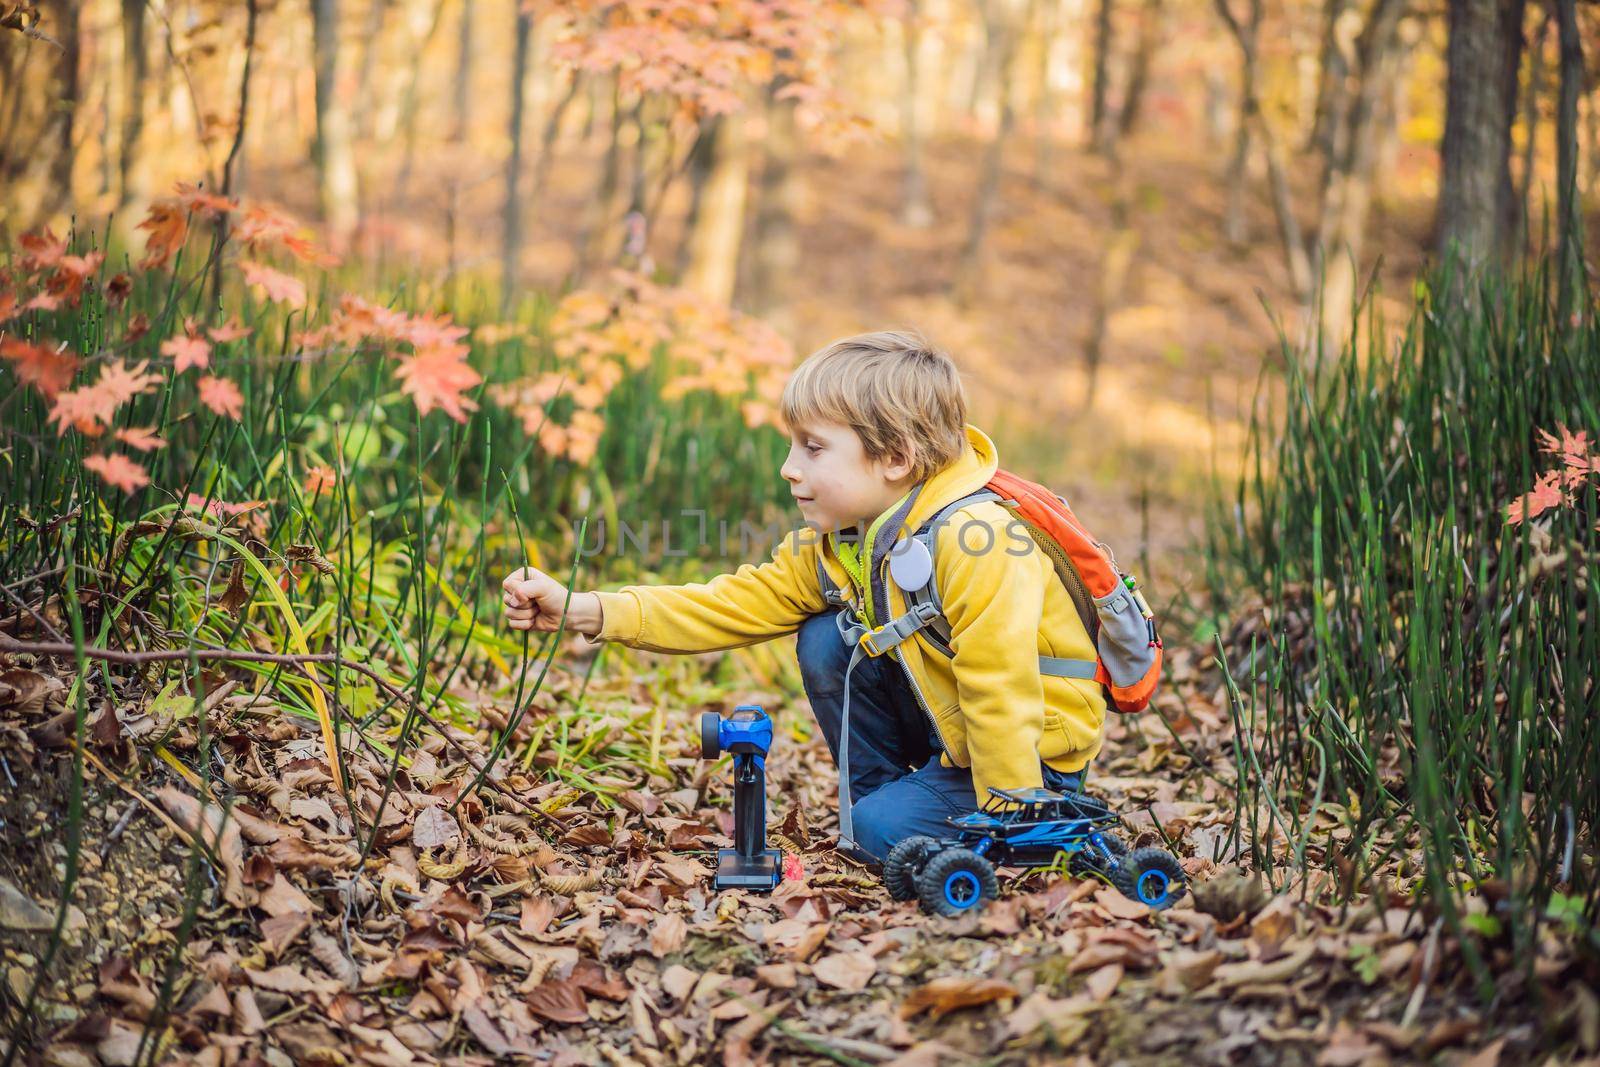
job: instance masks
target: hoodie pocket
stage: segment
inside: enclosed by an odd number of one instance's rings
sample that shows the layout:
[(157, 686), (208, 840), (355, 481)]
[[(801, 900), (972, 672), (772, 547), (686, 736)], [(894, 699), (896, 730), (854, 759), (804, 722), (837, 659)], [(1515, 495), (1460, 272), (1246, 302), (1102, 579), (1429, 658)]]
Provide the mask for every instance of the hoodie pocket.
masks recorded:
[[(1105, 705), (1096, 683), (1054, 676), (1046, 676), (1042, 679), (1045, 699), (1044, 728), (1040, 743), (1040, 756), (1046, 760), (1083, 751), (1094, 747), (1100, 737), (1105, 717)], [(1094, 691), (1092, 696), (1084, 689), (1091, 686)]]

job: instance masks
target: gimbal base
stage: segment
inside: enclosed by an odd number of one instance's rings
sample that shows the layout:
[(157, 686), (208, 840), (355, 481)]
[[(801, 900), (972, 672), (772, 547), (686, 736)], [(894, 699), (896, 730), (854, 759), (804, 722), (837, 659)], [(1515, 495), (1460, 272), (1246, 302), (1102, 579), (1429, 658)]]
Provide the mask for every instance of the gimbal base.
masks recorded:
[(768, 849), (749, 856), (741, 855), (736, 849), (723, 849), (718, 851), (718, 866), (712, 884), (717, 892), (730, 889), (743, 889), (763, 893), (772, 892), (782, 879), (782, 853), (778, 850)]

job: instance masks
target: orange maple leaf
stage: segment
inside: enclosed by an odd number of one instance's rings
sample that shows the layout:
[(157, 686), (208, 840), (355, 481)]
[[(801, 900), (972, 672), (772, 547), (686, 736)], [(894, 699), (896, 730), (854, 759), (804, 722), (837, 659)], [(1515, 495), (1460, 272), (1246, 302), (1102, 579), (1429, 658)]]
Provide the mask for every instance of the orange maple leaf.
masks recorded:
[(18, 240), (25, 253), (19, 258), (19, 264), (25, 271), (38, 271), (55, 266), (66, 252), (68, 245), (68, 240), (57, 238), (52, 229), (46, 227), (41, 232), (21, 235)]
[(315, 243), (299, 234), (300, 226), (294, 219), (271, 208), (259, 205), (251, 207), (234, 231), (235, 238), (252, 250), (264, 246), (279, 245), (303, 262), (325, 267), (337, 265), (340, 258), (321, 249)]
[(190, 367), (207, 368), (210, 362), (211, 346), (204, 338), (191, 335), (170, 338), (161, 344), (160, 351), (163, 355), (173, 356), (174, 362), (174, 373), (181, 373)]
[(1512, 525), (1517, 525), (1544, 512), (1567, 502), (1569, 498), (1562, 488), (1559, 472), (1549, 471), (1539, 476), (1533, 489), (1512, 502), (1506, 509), (1506, 521)]
[(234, 317), (230, 317), (228, 321), (221, 326), (209, 329), (208, 334), (213, 342), (221, 344), (249, 337), (253, 332), (253, 328), (239, 325)]
[(286, 303), (295, 308), (304, 308), (306, 301), (306, 289), (304, 283), (292, 276), (265, 265), (249, 260), (240, 259), (239, 266), (247, 283), (261, 288), (269, 301)]
[(166, 446), (166, 441), (155, 434), (154, 427), (139, 428), (131, 427), (117, 430), (114, 435), (116, 439), (141, 452), (149, 452)]
[(210, 375), (200, 378), (198, 385), (200, 401), (215, 414), (237, 420), (242, 419), (243, 407), (243, 396), (236, 384), (228, 379)]
[(129, 494), (148, 484), (150, 480), (146, 471), (122, 454), (97, 454), (83, 460), (84, 467), (96, 473), (109, 484)]
[(146, 217), (137, 228), (148, 231), (145, 258), (138, 264), (142, 270), (165, 268), (183, 245), (188, 235), (188, 215), (181, 205), (172, 200), (161, 200), (152, 204)]
[(79, 359), (61, 346), (54, 349), (43, 345), (32, 344), (13, 338), (0, 338), (0, 357), (12, 363), (21, 382), (32, 385), (47, 398), (52, 400), (69, 385), (79, 365)]
[(237, 210), (238, 205), (236, 200), (202, 190), (198, 183), (180, 181), (176, 183), (174, 201), (186, 211), (214, 217)]
[(98, 436), (113, 420), (117, 409), (123, 404), (158, 385), (161, 380), (158, 376), (143, 373), (149, 361), (142, 361), (131, 368), (119, 363), (104, 364), (97, 382), (57, 395), (49, 418), (58, 425), (58, 432), (64, 434), (70, 425), (88, 436)]
[(412, 396), (420, 413), (425, 415), (436, 407), (442, 408), (454, 421), (467, 422), (466, 412), (477, 409), (476, 403), (461, 393), (482, 381), (481, 375), (465, 362), (465, 350), (454, 346), (425, 349), (401, 358), (395, 375), (402, 381), (402, 392)]
[(317, 465), (307, 470), (304, 480), (304, 490), (306, 494), (313, 497), (331, 494), (337, 483), (337, 474), (330, 468), (323, 465)]

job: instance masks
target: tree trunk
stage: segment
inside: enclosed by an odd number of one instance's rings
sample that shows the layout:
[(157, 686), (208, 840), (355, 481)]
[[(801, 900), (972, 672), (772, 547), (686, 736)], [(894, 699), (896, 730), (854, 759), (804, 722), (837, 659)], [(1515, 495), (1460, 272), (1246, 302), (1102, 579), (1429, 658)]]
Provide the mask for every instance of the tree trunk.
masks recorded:
[(1216, 8), (1231, 32), (1240, 50), (1240, 88), (1237, 123), (1234, 132), (1234, 144), (1226, 178), (1228, 193), (1224, 219), (1224, 237), (1234, 247), (1242, 246), (1246, 240), (1245, 211), (1248, 160), (1259, 107), (1257, 92), (1257, 51), (1260, 25), (1263, 13), (1262, 0), (1250, 0), (1248, 20), (1241, 23), (1234, 15), (1226, 0), (1215, 0)]
[(1090, 148), (1098, 153), (1105, 150), (1108, 133), (1108, 106), (1110, 74), (1110, 57), (1113, 46), (1113, 26), (1114, 0), (1098, 0), (1095, 28), (1091, 86), (1091, 101), (1088, 133)]
[(1511, 264), (1518, 252), (1519, 204), (1517, 188), (1513, 181), (1511, 166), (1512, 131), (1516, 120), (1519, 96), (1521, 60), (1525, 45), (1524, 20), (1526, 0), (1511, 0), (1501, 12), (1500, 31), (1502, 50), (1501, 82), (1505, 110), (1503, 118), (1506, 150), (1500, 161), (1498, 201), (1499, 222), (1498, 235), (1498, 253), (1502, 263)]
[(923, 165), (919, 98), (921, 78), (921, 38), (919, 22), (922, 13), (919, 0), (909, 0), (901, 20), (905, 73), (901, 97), (901, 107), (905, 170), (900, 218), (903, 224), (920, 229), (930, 226), (934, 220)]
[(1526, 256), (1531, 253), (1532, 239), (1530, 220), (1530, 204), (1533, 185), (1535, 154), (1539, 121), (1539, 103), (1543, 93), (1544, 72), (1543, 53), (1553, 16), (1547, 15), (1528, 49), (1528, 65), (1527, 88), (1522, 100), (1522, 120), (1524, 139), (1520, 168), (1521, 183), (1513, 198), (1512, 241), (1511, 246), (1515, 255)]
[[(1013, 73), (1024, 16), (1020, 15), (1013, 0), (992, 0), (986, 7), (989, 48), (996, 56), (995, 72), (997, 97), (1000, 108), (997, 129), (986, 150), (969, 224), (967, 237), (957, 269), (953, 294), (959, 303), (966, 304), (976, 295), (985, 242), (997, 201), (1005, 151), (1015, 120)], [(1030, 3), (1027, 9), (1030, 15), (1035, 11), (1036, 3)]]
[(502, 227), (501, 281), (502, 285), (500, 312), (503, 318), (511, 309), (518, 278), (518, 264), (521, 246), (522, 210), (520, 191), (522, 165), (526, 78), (533, 15), (519, 4), (515, 18), (514, 45), (508, 137), (511, 144), (505, 170), (505, 192)]
[(578, 241), (579, 254), (574, 270), (573, 281), (585, 279), (597, 263), (610, 261), (615, 245), (616, 219), (623, 205), (621, 198), (622, 180), (622, 135), (627, 123), (627, 117), (621, 106), (618, 78), (614, 75), (610, 78), (611, 92), (610, 136), (604, 159), (599, 187), (588, 201), (582, 235)]
[(1575, 298), (1584, 293), (1587, 286), (1586, 271), (1583, 255), (1583, 224), (1582, 205), (1577, 186), (1578, 152), (1578, 104), (1584, 81), (1584, 58), (1576, 11), (1576, 0), (1552, 0), (1557, 22), (1560, 48), (1559, 73), (1559, 94), (1556, 112), (1556, 126), (1558, 161), (1557, 202), (1558, 238), (1561, 292), (1560, 308), (1563, 321), (1567, 319)]
[(359, 139), (369, 142), (373, 139), (373, 103), (376, 93), (374, 85), (375, 74), (379, 65), (385, 18), (391, 0), (370, 0), (366, 22), (362, 32), (362, 45), (361, 64), (357, 80), (356, 103), (357, 114), (352, 123)]
[(1503, 216), (1500, 212), (1500, 193), (1509, 150), (1509, 116), (1513, 102), (1507, 100), (1505, 79), (1501, 75), (1513, 46), (1501, 36), (1509, 12), (1521, 12), (1521, 0), (1449, 0), (1448, 24), (1446, 121), (1441, 143), (1441, 172), (1436, 225), (1436, 249), (1443, 258), (1454, 249), (1467, 269), (1480, 268), (1494, 259), (1503, 243)]
[(1325, 162), (1315, 242), (1310, 252), (1314, 273), (1322, 279), (1323, 333), (1330, 341), (1341, 342), (1351, 324), (1356, 278), (1363, 249), (1380, 136), (1379, 122), (1383, 103), (1397, 77), (1400, 63), (1400, 24), (1408, 0), (1377, 0), (1345, 65), (1347, 82), (1355, 78), (1354, 92), (1336, 88), (1335, 95), (1347, 98), (1330, 101), (1330, 113), (1338, 124), (1328, 131), (1327, 142), (1336, 153)]
[(1117, 127), (1117, 140), (1123, 140), (1133, 132), (1141, 115), (1143, 100), (1152, 63), (1162, 38), (1163, 0), (1146, 0), (1141, 13), (1139, 34), (1131, 65), (1129, 78)]
[(796, 164), (800, 143), (794, 100), (776, 97), (788, 80), (780, 77), (769, 88), (767, 111), (768, 117), (763, 166), (757, 189), (757, 201), (749, 247), (751, 263), (749, 297), (741, 302), (751, 313), (766, 319), (780, 330), (788, 331), (787, 313), (791, 292), (791, 281), (798, 269), (801, 252), (794, 219), (799, 208), (800, 182)]
[(148, 199), (147, 176), (142, 165), (145, 101), (148, 73), (148, 60), (145, 30), (145, 0), (121, 0), (122, 61), (122, 111), (118, 151), (118, 202), (117, 213), (119, 217)]
[(82, 96), (79, 73), (81, 50), (81, 35), (78, 0), (57, 0), (55, 25), (59, 28), (60, 53), (57, 58), (57, 75), (58, 93), (51, 104), (56, 116), (53, 137), (55, 144), (50, 170), (51, 213), (74, 204), (73, 172), (76, 153), (77, 110)]
[(342, 60), (342, 52), (339, 39), (339, 0), (312, 0), (317, 130), (314, 159), (317, 166), (322, 213), (335, 247), (346, 246), (355, 229), (358, 217), (358, 192), (349, 111), (338, 89)]
[(1318, 86), (1312, 126), (1304, 150), (1317, 152), (1323, 161), (1334, 158), (1333, 132), (1338, 124), (1338, 102), (1347, 95), (1344, 89), (1349, 71), (1348, 43), (1343, 36), (1343, 18), (1351, 0), (1326, 0), (1323, 15), (1323, 33), (1319, 51), (1320, 55)]
[(453, 81), (453, 109), (454, 123), (453, 138), (459, 143), (465, 143), (468, 139), (470, 121), (471, 77), (473, 50), (473, 28), (474, 0), (462, 0), (458, 34), (456, 64)]
[(683, 279), (684, 286), (714, 302), (728, 304), (732, 301), (742, 240), (749, 164), (749, 148), (744, 114), (736, 112), (717, 116), (712, 122), (708, 145), (709, 163), (694, 227), (688, 237), (688, 266)]
[[(220, 192), (223, 197), (231, 196), (234, 189), (234, 180), (247, 134), (250, 97), (259, 15), (259, 0), (246, 0), (247, 16), (244, 45), (244, 63), (239, 86), (236, 127), (230, 149), (223, 166)], [(220, 310), (222, 293), (223, 258), (217, 255), (212, 262), (212, 296), (207, 319)], [(229, 230), (229, 217), (222, 214), (217, 221), (217, 248), (222, 247), (226, 242)]]

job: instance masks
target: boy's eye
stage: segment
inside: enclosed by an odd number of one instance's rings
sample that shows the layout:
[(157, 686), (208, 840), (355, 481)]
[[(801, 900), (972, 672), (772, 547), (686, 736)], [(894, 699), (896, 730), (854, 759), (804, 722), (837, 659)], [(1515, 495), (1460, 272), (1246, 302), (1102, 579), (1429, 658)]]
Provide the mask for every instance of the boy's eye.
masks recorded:
[(821, 450), (821, 446), (808, 443), (805, 447), (809, 453), (814, 454)]

